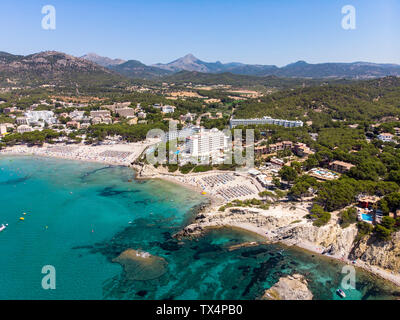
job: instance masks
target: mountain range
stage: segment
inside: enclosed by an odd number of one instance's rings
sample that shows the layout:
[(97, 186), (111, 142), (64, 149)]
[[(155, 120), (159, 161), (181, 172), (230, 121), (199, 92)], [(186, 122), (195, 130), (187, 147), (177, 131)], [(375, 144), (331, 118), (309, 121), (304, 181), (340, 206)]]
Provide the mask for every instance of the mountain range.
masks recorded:
[(400, 76), (400, 65), (392, 64), (381, 64), (365, 62), (343, 63), (330, 63), (310, 64), (304, 61), (299, 61), (280, 68), (274, 65), (247, 64), (235, 62), (230, 63), (212, 62), (206, 62), (197, 58), (192, 54), (188, 54), (183, 57), (166, 64), (159, 63), (148, 66), (136, 60), (130, 60), (124, 63), (113, 64), (105, 66), (128, 77), (135, 78), (135, 77), (151, 79), (184, 71), (207, 73), (230, 73), (240, 75), (263, 76), (273, 76), (289, 78), (337, 78), (364, 79), (388, 76)]
[(78, 58), (58, 51), (46, 51), (25, 56), (12, 54), (0, 51), (0, 84), (21, 84), (28, 85), (45, 84), (90, 86), (94, 85), (115, 86), (128, 83), (132, 79), (158, 79), (169, 82), (182, 82), (186, 80), (190, 82), (200, 78), (203, 83), (219, 81), (238, 84), (243, 83), (261, 84), (265, 81), (272, 81), (277, 82), (277, 78), (294, 79), (306, 78), (311, 79), (361, 79), (376, 78), (388, 76), (400, 76), (400, 65), (390, 64), (378, 64), (362, 62), (348, 63), (333, 63), (311, 64), (301, 61), (280, 68), (273, 65), (256, 65), (237, 63), (205, 62), (190, 54), (166, 64), (146, 65), (136, 60), (109, 59), (92, 53)]

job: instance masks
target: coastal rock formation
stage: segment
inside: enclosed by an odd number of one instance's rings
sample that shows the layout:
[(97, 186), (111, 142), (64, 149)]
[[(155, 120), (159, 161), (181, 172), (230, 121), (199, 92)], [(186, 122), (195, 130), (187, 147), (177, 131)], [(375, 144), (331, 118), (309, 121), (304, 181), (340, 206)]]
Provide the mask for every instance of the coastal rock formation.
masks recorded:
[(288, 226), (278, 229), (274, 238), (274, 240), (286, 242), (288, 244), (295, 244), (303, 242), (309, 242), (317, 246), (324, 248), (322, 253), (328, 254), (334, 256), (347, 258), (348, 255), (352, 247), (353, 241), (357, 233), (357, 228), (353, 225), (343, 230), (337, 223), (330, 223), (322, 227), (316, 227), (310, 222), (306, 223), (300, 224), (293, 226)]
[(357, 233), (357, 229), (354, 225), (343, 230), (334, 219), (325, 226), (319, 228), (314, 226), (310, 221), (304, 218), (307, 212), (304, 208), (297, 208), (292, 210), (288, 207), (278, 207), (267, 210), (249, 208), (232, 208), (223, 212), (215, 211), (206, 214), (201, 213), (195, 223), (187, 227), (179, 233), (179, 237), (189, 236), (201, 236), (205, 228), (210, 227), (234, 226), (243, 227), (246, 229), (253, 229), (259, 233), (261, 232), (273, 242), (282, 242), (288, 245), (297, 245), (303, 247), (318, 247), (321, 252), (340, 257), (347, 257), (352, 248), (353, 241)]
[(358, 260), (357, 265), (394, 282), (400, 285), (399, 277), (400, 265), (400, 232), (394, 235), (392, 240), (388, 242), (379, 241), (373, 237), (367, 237), (355, 244), (355, 240), (358, 231), (355, 224), (343, 229), (339, 226), (337, 213), (332, 213), (332, 218), (326, 226), (317, 227), (305, 217), (308, 212), (307, 203), (295, 206), (282, 204), (272, 207), (268, 210), (241, 207), (228, 209), (220, 212), (217, 208), (209, 208), (199, 214), (193, 223), (174, 236), (178, 238), (203, 236), (207, 229), (228, 226), (239, 227), (259, 234), (267, 238), (271, 242), (279, 242), (291, 246), (296, 246), (346, 261)]
[(393, 235), (392, 240), (387, 242), (380, 241), (373, 237), (367, 237), (356, 243), (352, 251), (351, 250), (350, 258), (354, 260), (359, 259), (373, 266), (377, 266), (386, 269), (398, 272), (400, 271), (400, 232)]
[(166, 272), (167, 262), (162, 257), (153, 256), (148, 253), (135, 250), (129, 249), (120, 254), (117, 258), (113, 259), (113, 262), (116, 262), (122, 265), (126, 274), (126, 278), (129, 280), (142, 280), (140, 281), (156, 279), (162, 276)]
[(205, 231), (205, 230), (202, 226), (194, 224), (188, 226), (173, 236), (174, 238), (180, 240), (185, 238), (189, 238), (190, 239), (199, 237), (203, 235)]
[(264, 300), (312, 300), (313, 296), (312, 292), (308, 288), (308, 284), (304, 276), (297, 274), (281, 278), (274, 286), (267, 290), (265, 292), (261, 299)]

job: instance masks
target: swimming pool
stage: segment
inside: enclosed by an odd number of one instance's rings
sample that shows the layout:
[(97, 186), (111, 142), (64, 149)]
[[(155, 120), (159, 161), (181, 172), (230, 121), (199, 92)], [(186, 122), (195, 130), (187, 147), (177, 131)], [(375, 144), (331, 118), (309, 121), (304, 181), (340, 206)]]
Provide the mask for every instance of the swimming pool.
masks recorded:
[(373, 222), (373, 215), (369, 214), (362, 214), (362, 218), (364, 221)]

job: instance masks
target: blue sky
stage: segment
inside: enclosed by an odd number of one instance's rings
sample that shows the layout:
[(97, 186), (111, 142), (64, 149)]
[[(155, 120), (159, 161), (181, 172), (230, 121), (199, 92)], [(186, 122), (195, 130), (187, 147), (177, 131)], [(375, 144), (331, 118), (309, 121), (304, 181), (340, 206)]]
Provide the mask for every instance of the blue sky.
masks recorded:
[[(301, 59), (311, 63), (364, 61), (400, 64), (400, 1), (394, 0), (231, 0), (79, 0), (24, 0), (0, 0), (0, 50), (16, 54), (28, 54), (46, 50), (57, 50), (77, 56), (92, 52), (113, 58), (136, 59), (148, 64), (160, 62), (167, 63), (190, 52), (204, 61), (236, 62), (284, 65)], [(355, 6), (357, 22), (356, 30), (345, 30), (341, 27), (342, 7), (349, 4)], [(45, 30), (41, 29), (42, 7), (49, 4), (56, 8), (56, 30)]]

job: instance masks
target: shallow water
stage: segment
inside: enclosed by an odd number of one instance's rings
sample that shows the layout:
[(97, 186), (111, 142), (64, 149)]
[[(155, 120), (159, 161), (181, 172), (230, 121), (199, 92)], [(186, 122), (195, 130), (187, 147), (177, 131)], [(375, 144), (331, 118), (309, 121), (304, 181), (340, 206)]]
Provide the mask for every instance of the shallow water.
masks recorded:
[[(195, 241), (177, 241), (171, 236), (193, 219), (196, 207), (205, 201), (204, 197), (175, 185), (160, 181), (133, 181), (134, 173), (129, 168), (104, 166), (99, 164), (33, 157), (1, 157), (0, 162), (0, 223), (9, 223), (9, 227), (0, 234), (0, 299), (255, 299), (284, 275), (296, 272), (305, 275), (316, 299), (339, 299), (335, 293), (343, 277), (341, 263), (312, 255), (301, 250), (295, 250), (276, 245), (262, 245), (229, 251), (229, 246), (249, 241), (263, 241), (257, 235), (228, 228), (210, 231), (202, 238)], [(120, 265), (111, 261), (128, 248), (144, 250), (167, 261), (166, 272), (159, 278), (145, 281), (129, 280)], [(385, 299), (394, 298), (394, 286), (358, 269), (357, 274), (357, 290), (345, 290), (350, 299)], [(43, 290), (41, 286), (42, 277), (41, 270), (44, 265), (53, 265), (56, 269), (57, 290)], [(18, 221), (25, 211), (25, 221)]]

